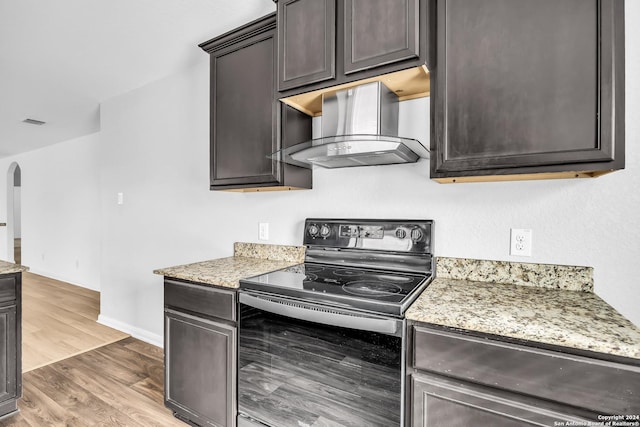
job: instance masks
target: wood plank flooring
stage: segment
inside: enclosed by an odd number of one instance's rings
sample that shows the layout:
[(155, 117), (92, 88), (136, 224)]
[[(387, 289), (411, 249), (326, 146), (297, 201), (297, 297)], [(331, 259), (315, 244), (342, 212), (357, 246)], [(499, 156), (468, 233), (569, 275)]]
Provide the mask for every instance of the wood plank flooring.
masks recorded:
[(173, 417), (171, 411), (165, 408), (163, 402), (163, 355), (161, 349), (132, 338), (122, 340), (26, 373), (23, 378), (23, 398), (17, 403), (21, 413), (0, 422), (0, 427), (84, 426), (111, 426), (146, 427), (155, 426), (172, 427), (186, 427), (183, 423)]
[(99, 312), (99, 296), (98, 292), (27, 272), (22, 275), (22, 287), (23, 297), (22, 308), (23, 372), (28, 372), (32, 370), (128, 337), (127, 334), (100, 324), (96, 322)]
[(63, 282), (28, 273), (23, 273), (23, 397), (18, 401), (19, 414), (0, 421), (0, 427), (85, 426), (168, 426), (185, 427), (183, 423), (174, 418), (163, 402), (163, 354), (161, 349), (130, 337), (121, 332), (96, 323), (99, 310), (99, 293)]

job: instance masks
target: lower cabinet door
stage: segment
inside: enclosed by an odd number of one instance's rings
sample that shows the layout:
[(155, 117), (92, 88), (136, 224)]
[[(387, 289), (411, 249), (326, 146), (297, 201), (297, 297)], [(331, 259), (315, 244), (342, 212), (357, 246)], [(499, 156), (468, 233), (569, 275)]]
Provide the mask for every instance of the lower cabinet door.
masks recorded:
[(236, 414), (235, 385), (236, 357), (236, 327), (224, 323), (220, 323), (171, 310), (165, 310), (165, 404), (179, 417), (200, 425), (222, 427), (234, 426)]
[(466, 427), (470, 426), (481, 427), (504, 427), (565, 425), (571, 421), (583, 426), (586, 420), (564, 412), (557, 405), (552, 408), (536, 400), (513, 393), (502, 392), (477, 385), (455, 381), (433, 376), (420, 374), (412, 376), (412, 397), (411, 414), (413, 427)]
[[(15, 305), (0, 308), (0, 404), (12, 399), (16, 399), (18, 392), (19, 373), (17, 369), (18, 358), (17, 345), (17, 331), (16, 327), (17, 315), (17, 310)], [(4, 408), (0, 406), (0, 416), (4, 415)]]

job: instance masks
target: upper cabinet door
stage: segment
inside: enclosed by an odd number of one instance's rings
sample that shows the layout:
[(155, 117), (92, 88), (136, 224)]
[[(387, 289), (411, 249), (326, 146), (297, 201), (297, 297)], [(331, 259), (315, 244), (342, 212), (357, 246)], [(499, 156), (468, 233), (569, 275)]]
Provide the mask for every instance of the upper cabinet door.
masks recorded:
[(278, 50), (279, 70), (278, 89), (280, 91), (335, 78), (335, 48), (336, 26), (335, 0), (286, 0), (279, 2), (277, 11), (278, 33)]
[(428, 71), (434, 64), (435, 18), (436, 0), (277, 0), (278, 45), (278, 89), (280, 97), (285, 98), (369, 79), (383, 80), (379, 76), (406, 71), (405, 74), (393, 76), (398, 90), (410, 100), (414, 95), (428, 96), (429, 88)]
[(344, 0), (344, 70), (346, 74), (418, 57), (420, 33), (419, 22), (419, 0)]
[(623, 0), (439, 0), (437, 15), (437, 66), (432, 76), (432, 178), (459, 176), (552, 173), (576, 171), (592, 172), (624, 168), (624, 5)]
[(278, 149), (276, 129), (276, 102), (274, 98), (275, 64), (274, 31), (266, 31), (211, 54), (211, 189), (217, 189), (232, 185), (278, 185), (281, 179), (279, 165), (266, 156)]
[(273, 13), (198, 45), (210, 55), (211, 78), (210, 83), (210, 189), (228, 191), (262, 191), (311, 188), (311, 170), (282, 164), (268, 157), (279, 150), (283, 143), (291, 145), (311, 139), (311, 117), (291, 114), (286, 114), (286, 126), (295, 127), (295, 133), (282, 128), (279, 122), (282, 115), (280, 102), (276, 99), (277, 65), (276, 17)]

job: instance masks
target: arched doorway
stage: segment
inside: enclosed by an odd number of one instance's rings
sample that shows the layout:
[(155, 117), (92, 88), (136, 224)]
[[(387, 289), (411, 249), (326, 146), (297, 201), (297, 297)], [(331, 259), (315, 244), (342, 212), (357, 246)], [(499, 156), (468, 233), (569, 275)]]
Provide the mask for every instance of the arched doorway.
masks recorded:
[(20, 264), (22, 262), (21, 226), (21, 170), (20, 166), (14, 161), (9, 167), (7, 174), (7, 249), (8, 261)]

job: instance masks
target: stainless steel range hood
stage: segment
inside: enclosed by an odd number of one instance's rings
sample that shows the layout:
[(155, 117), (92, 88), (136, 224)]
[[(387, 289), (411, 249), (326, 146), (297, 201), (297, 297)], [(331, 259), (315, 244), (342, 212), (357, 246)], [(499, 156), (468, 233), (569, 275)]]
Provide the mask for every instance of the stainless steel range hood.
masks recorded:
[(398, 97), (381, 82), (374, 82), (339, 91), (330, 95), (322, 95), (322, 137), (289, 147), (272, 154), (270, 158), (283, 162), (304, 167), (318, 166), (328, 168), (379, 165), (416, 162), (420, 158), (428, 158), (428, 150), (417, 140), (398, 136)]

